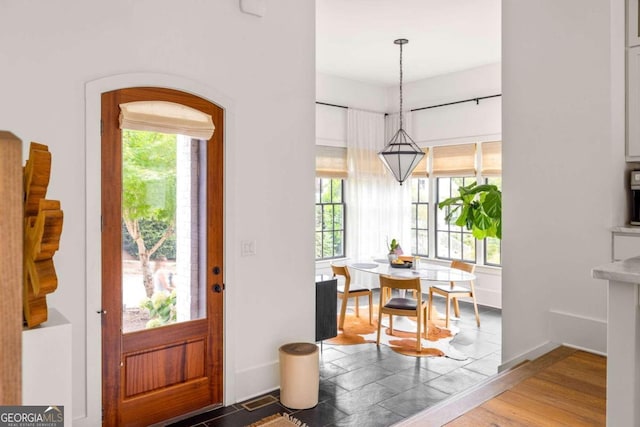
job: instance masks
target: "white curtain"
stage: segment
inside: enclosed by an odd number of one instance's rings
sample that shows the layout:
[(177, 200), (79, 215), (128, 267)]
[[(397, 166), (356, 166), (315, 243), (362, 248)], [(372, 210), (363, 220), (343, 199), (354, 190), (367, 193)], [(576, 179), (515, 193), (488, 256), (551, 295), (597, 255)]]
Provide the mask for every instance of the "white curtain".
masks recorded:
[(387, 242), (394, 238), (399, 241), (406, 254), (411, 251), (410, 236), (410, 183), (406, 182), (401, 186), (386, 169), (377, 154), (398, 129), (398, 124), (391, 124), (392, 128), (386, 127), (384, 114), (349, 109), (347, 125), (347, 158), (348, 176), (346, 187), (347, 217), (347, 255), (350, 259), (363, 261), (387, 257)]

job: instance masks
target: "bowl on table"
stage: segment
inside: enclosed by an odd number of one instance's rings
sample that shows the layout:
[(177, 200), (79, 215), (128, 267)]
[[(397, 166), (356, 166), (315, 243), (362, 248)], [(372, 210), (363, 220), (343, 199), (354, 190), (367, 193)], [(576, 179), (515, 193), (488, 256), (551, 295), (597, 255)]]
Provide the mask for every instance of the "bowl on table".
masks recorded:
[(400, 259), (396, 260), (395, 260), (389, 264), (393, 268), (411, 268), (413, 264), (411, 261), (404, 261)]

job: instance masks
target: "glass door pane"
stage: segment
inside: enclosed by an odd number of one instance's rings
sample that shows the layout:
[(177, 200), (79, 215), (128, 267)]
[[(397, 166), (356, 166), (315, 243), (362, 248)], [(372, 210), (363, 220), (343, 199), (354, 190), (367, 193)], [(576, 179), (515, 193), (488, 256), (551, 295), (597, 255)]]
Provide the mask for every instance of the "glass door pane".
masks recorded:
[(123, 181), (122, 202), (122, 233), (123, 275), (122, 279), (123, 333), (164, 326), (205, 317), (205, 290), (200, 284), (204, 282), (204, 242), (199, 236), (206, 235), (200, 229), (205, 215), (204, 204), (199, 203), (205, 195), (204, 180), (200, 179), (199, 172), (203, 167), (206, 146), (203, 142), (180, 135), (141, 131), (122, 130), (122, 177)]

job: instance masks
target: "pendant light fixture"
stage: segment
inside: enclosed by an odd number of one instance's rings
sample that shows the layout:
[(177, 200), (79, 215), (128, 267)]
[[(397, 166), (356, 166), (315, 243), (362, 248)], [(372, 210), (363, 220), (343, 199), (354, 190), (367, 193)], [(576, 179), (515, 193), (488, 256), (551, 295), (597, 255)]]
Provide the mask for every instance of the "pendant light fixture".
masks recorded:
[(381, 160), (398, 181), (401, 185), (408, 178), (425, 154), (410, 137), (403, 128), (403, 100), (402, 83), (403, 79), (402, 60), (402, 53), (403, 45), (409, 42), (407, 39), (398, 39), (393, 42), (400, 46), (400, 100), (399, 123), (399, 129), (386, 145), (383, 150), (378, 153)]

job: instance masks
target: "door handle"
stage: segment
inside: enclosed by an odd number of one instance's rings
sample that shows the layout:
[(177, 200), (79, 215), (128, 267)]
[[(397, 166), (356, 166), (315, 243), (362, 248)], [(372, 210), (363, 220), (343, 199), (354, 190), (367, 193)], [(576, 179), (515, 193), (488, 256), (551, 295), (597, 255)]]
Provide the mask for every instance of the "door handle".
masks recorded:
[(217, 293), (221, 293), (224, 288), (224, 285), (221, 285), (217, 283), (212, 286), (212, 290)]

